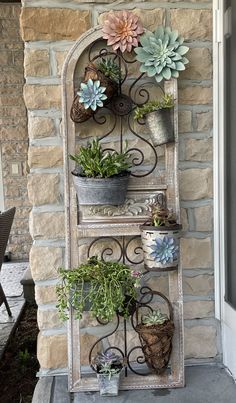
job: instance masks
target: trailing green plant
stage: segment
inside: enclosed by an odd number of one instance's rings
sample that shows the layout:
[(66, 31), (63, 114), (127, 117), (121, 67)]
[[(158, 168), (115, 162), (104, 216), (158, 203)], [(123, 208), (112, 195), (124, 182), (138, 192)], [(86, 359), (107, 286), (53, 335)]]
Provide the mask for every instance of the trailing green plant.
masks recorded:
[(79, 154), (75, 155), (70, 155), (70, 158), (80, 167), (81, 171), (81, 176), (91, 177), (96, 178), (106, 178), (121, 174), (127, 172), (131, 165), (129, 161), (130, 156), (127, 152), (127, 144), (124, 151), (119, 153), (115, 151), (103, 150), (100, 143), (98, 139), (94, 139), (85, 147), (81, 146)]
[(121, 357), (120, 357), (109, 350), (104, 353), (98, 353), (92, 361), (92, 364), (97, 373), (100, 374), (107, 375), (110, 380), (112, 376), (120, 372), (122, 372), (121, 371), (123, 367), (123, 363)]
[(168, 316), (165, 314), (161, 313), (160, 309), (157, 309), (142, 317), (142, 324), (147, 325), (145, 326), (157, 325), (161, 325), (168, 320)]
[(146, 114), (162, 109), (171, 108), (174, 106), (174, 102), (173, 97), (171, 94), (166, 94), (161, 98), (163, 99), (159, 100), (150, 101), (146, 103), (142, 106), (138, 107), (135, 109), (134, 118), (136, 120), (144, 118)]
[(98, 68), (105, 76), (109, 78), (113, 81), (118, 82), (121, 78), (121, 70), (120, 68), (115, 62), (112, 58), (102, 58), (102, 59), (98, 64)]
[(188, 60), (184, 55), (188, 52), (189, 48), (183, 45), (184, 38), (180, 36), (177, 31), (173, 31), (168, 27), (159, 26), (154, 33), (147, 31), (140, 37), (140, 42), (141, 46), (135, 48), (136, 58), (141, 64), (139, 72), (146, 73), (148, 77), (154, 77), (158, 83), (163, 80), (168, 80), (172, 77), (177, 78), (179, 77), (179, 71), (185, 70), (185, 66), (188, 62)]
[[(63, 268), (59, 269), (59, 274), (62, 281), (57, 287), (56, 291), (58, 300), (57, 306), (59, 310), (60, 317), (65, 321), (68, 317), (68, 311), (71, 306), (74, 309), (76, 318), (81, 318), (86, 302), (91, 304), (90, 310), (93, 316), (101, 318), (103, 320), (111, 320), (116, 312), (122, 312), (127, 318), (129, 310), (129, 305), (135, 301), (136, 295), (136, 286), (139, 281), (136, 272), (133, 274), (129, 267), (121, 263), (115, 262), (106, 262), (95, 257), (91, 257), (87, 262), (72, 270), (67, 270)], [(130, 299), (127, 305), (125, 303), (127, 295)], [(89, 283), (89, 287), (86, 287), (87, 283)]]
[(21, 350), (18, 352), (18, 356), (20, 363), (23, 367), (25, 367), (29, 361), (31, 357), (31, 355), (26, 347), (25, 350)]

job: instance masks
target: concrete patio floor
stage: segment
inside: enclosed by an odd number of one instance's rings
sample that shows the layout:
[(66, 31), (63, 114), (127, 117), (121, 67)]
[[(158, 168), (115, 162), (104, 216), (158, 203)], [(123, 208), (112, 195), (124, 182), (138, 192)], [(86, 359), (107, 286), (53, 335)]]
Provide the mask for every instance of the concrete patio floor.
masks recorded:
[(25, 303), (25, 300), (23, 296), (23, 288), (20, 281), (24, 273), (28, 266), (28, 262), (11, 262), (7, 263), (3, 263), (0, 274), (1, 283), (8, 301), (10, 308), (12, 312), (12, 317), (9, 317), (4, 304), (0, 305), (0, 360), (2, 356), (6, 347), (8, 341), (17, 323)]
[(186, 367), (186, 387), (177, 389), (136, 390), (132, 391), (120, 391), (119, 397), (100, 397), (99, 392), (74, 393), (71, 394), (67, 392), (67, 376), (46, 377), (39, 380), (36, 387), (32, 403), (145, 403), (143, 402), (153, 403), (236, 403), (236, 385), (233, 379), (221, 365), (211, 365), (205, 366)]

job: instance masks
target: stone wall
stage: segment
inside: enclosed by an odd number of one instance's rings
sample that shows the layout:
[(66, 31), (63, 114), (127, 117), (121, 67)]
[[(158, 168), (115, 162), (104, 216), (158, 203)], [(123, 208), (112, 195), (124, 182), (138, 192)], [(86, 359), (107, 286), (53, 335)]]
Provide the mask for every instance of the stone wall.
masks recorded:
[(2, 155), (3, 189), (4, 209), (16, 206), (16, 215), (14, 220), (7, 251), (11, 252), (11, 258), (14, 260), (27, 260), (32, 241), (29, 232), (28, 218), (30, 210), (30, 205), (27, 195), (27, 163), (28, 143), (27, 120), (26, 111), (23, 98), (23, 90), (24, 80), (23, 67), (24, 45), (19, 32), (19, 18), (21, 7), (20, 5), (0, 4), (0, 93), (0, 151)]
[(34, 240), (30, 255), (31, 270), (36, 284), (36, 298), (38, 305), (38, 320), (40, 331), (38, 343), (38, 356), (41, 366), (42, 374), (55, 368), (62, 372), (67, 367), (66, 326), (60, 322), (57, 314), (55, 288), (57, 281), (56, 268), (63, 264), (64, 256), (64, 222), (62, 140), (60, 131), (61, 113), (61, 68), (67, 52), (81, 34), (98, 23), (99, 15), (111, 9), (136, 9), (147, 28), (152, 29), (164, 20), (185, 37), (190, 49), (189, 55), (190, 63), (178, 82), (179, 86), (180, 177), (181, 211), (184, 230), (182, 242), (182, 261), (184, 272), (184, 281), (185, 352), (186, 358), (211, 361), (219, 358), (220, 348), (218, 339), (217, 324), (214, 318), (214, 284), (212, 250), (212, 13), (210, 0), (174, 1), (160, 1), (139, 2), (136, 7), (135, 2), (91, 1), (68, 0), (54, 1), (35, 1), (24, 0), (21, 16), (21, 32), (25, 45), (25, 79), (24, 98), (28, 112), (29, 148), (29, 162), (30, 172), (28, 184), (29, 197), (33, 207), (30, 219), (30, 232)]

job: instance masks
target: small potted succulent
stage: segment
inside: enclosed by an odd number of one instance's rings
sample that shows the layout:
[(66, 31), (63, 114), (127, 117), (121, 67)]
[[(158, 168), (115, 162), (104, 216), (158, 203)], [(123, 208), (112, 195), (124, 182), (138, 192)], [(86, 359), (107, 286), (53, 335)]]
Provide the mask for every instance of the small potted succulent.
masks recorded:
[(71, 270), (59, 269), (59, 275), (62, 281), (57, 287), (58, 308), (60, 316), (65, 321), (68, 317), (68, 312), (71, 306), (73, 308), (76, 318), (80, 319), (84, 310), (90, 310), (93, 317), (97, 317), (105, 321), (110, 321), (114, 316), (117, 313), (127, 318), (135, 309), (136, 296), (141, 274), (138, 276), (136, 271), (133, 272), (129, 267), (121, 263), (115, 262), (106, 262), (95, 257), (92, 257), (86, 262)]
[(100, 394), (102, 396), (117, 396), (119, 391), (120, 376), (123, 366), (123, 359), (109, 350), (104, 353), (97, 353), (96, 357), (92, 361), (91, 366), (93, 370), (97, 373), (97, 377), (99, 386)]
[(144, 254), (144, 260), (145, 268), (150, 271), (169, 271), (178, 269), (179, 255), (179, 241), (181, 225), (177, 224), (175, 214), (166, 207), (165, 199), (163, 194), (159, 194), (156, 200), (149, 205), (150, 218), (144, 225), (140, 227), (141, 231), (142, 246)]
[(136, 327), (136, 331), (138, 332), (143, 350), (146, 362), (149, 368), (155, 373), (160, 374), (164, 372), (167, 367), (169, 362), (172, 349), (172, 339), (174, 332), (173, 314), (173, 310), (170, 302), (162, 293), (158, 292), (153, 292), (161, 297), (168, 304), (169, 312), (169, 316), (161, 312), (160, 309), (153, 310), (149, 307), (150, 310), (148, 314), (141, 317), (141, 322)]
[(121, 77), (121, 69), (112, 58), (108, 58), (102, 57), (100, 61), (96, 64), (91, 61), (85, 69), (85, 74), (84, 79), (80, 86), (80, 88), (73, 101), (70, 115), (72, 120), (77, 123), (81, 123), (87, 120), (91, 117), (102, 107), (106, 105), (117, 92), (118, 88), (118, 83)]
[(157, 146), (175, 141), (174, 133), (173, 120), (173, 112), (174, 102), (172, 94), (165, 94), (161, 100), (150, 101), (139, 107), (135, 109), (134, 119), (138, 120), (141, 119), (145, 119), (150, 132), (150, 136), (154, 146)]
[(131, 166), (129, 162), (129, 155), (125, 150), (119, 153), (115, 151), (110, 151), (102, 150), (101, 144), (97, 139), (93, 139), (86, 147), (81, 146), (79, 154), (75, 155), (70, 155), (71, 159), (76, 162), (76, 167), (74, 171), (72, 171), (74, 184), (77, 194), (79, 204), (84, 205), (119, 205), (124, 203), (125, 201), (130, 172), (128, 170)]

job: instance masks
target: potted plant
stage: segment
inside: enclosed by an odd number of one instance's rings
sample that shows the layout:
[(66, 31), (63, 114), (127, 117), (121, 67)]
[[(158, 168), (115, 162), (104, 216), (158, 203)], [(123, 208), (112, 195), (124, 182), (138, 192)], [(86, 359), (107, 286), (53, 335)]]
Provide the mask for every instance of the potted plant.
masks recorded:
[(151, 311), (146, 315), (141, 316), (141, 322), (136, 327), (136, 331), (138, 332), (146, 362), (149, 368), (156, 373), (159, 374), (163, 373), (167, 367), (169, 362), (172, 349), (172, 339), (174, 332), (173, 314), (173, 310), (170, 302), (162, 293), (155, 291), (151, 292), (155, 294), (164, 299), (168, 306), (169, 312), (169, 316), (161, 312), (160, 309), (152, 310), (150, 306), (149, 308)]
[(144, 254), (144, 262), (146, 270), (155, 271), (168, 271), (177, 269), (179, 260), (179, 241), (181, 225), (177, 224), (175, 214), (166, 207), (164, 195), (163, 194), (159, 194), (157, 199), (149, 205), (150, 218), (144, 225), (140, 227), (141, 231), (142, 246)]
[(97, 139), (93, 139), (86, 147), (81, 146), (79, 154), (75, 155), (70, 155), (71, 159), (76, 162), (76, 169), (72, 172), (74, 184), (77, 194), (79, 204), (84, 205), (99, 205), (103, 204), (114, 205), (119, 205), (124, 203), (125, 201), (130, 172), (128, 170), (131, 166), (129, 162), (129, 154), (125, 151), (119, 153), (115, 151), (103, 151), (101, 145)]
[(121, 314), (127, 318), (130, 314), (130, 310), (135, 305), (136, 295), (136, 288), (139, 284), (140, 272), (138, 276), (137, 271), (132, 271), (129, 267), (121, 263), (115, 262), (106, 262), (95, 257), (92, 257), (86, 262), (71, 270), (59, 269), (59, 275), (62, 281), (57, 287), (58, 307), (61, 319), (66, 320), (68, 317), (68, 311), (71, 306), (74, 310), (76, 318), (80, 319), (84, 310), (90, 310), (93, 316), (105, 321), (110, 321), (116, 313)]
[(120, 357), (109, 350), (104, 353), (97, 353), (96, 357), (92, 361), (91, 368), (97, 373), (97, 377), (99, 386), (100, 394), (102, 396), (116, 396), (118, 395), (120, 379), (120, 374), (123, 367), (123, 363), (121, 357)]
[(135, 109), (134, 119), (138, 120), (141, 119), (145, 119), (150, 132), (150, 136), (154, 146), (156, 146), (168, 143), (175, 141), (173, 125), (173, 117), (172, 117), (174, 102), (172, 94), (165, 94), (161, 100), (150, 101), (146, 103), (142, 106)]
[(109, 103), (112, 97), (117, 93), (118, 87), (118, 83), (121, 77), (121, 69), (112, 58), (108, 58), (102, 57), (97, 65), (91, 61), (85, 69), (85, 73), (83, 81), (80, 86), (80, 88), (73, 101), (70, 114), (72, 120), (77, 123), (81, 123), (87, 120), (96, 113), (98, 109)]

